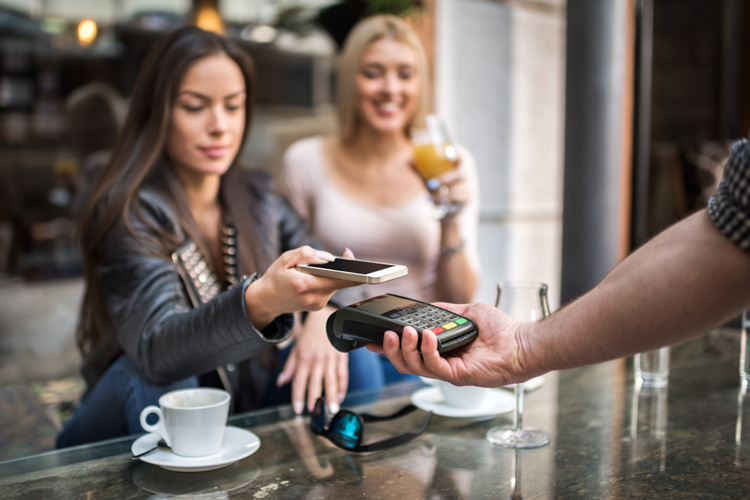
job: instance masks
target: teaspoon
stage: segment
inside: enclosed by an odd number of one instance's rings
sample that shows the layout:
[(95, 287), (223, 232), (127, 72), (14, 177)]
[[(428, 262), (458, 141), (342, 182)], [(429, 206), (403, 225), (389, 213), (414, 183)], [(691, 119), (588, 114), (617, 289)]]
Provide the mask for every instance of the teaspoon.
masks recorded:
[(137, 459), (150, 453), (158, 449), (162, 449), (165, 450), (170, 451), (171, 449), (162, 438), (157, 444), (157, 445), (141, 453), (132, 456), (131, 459)]

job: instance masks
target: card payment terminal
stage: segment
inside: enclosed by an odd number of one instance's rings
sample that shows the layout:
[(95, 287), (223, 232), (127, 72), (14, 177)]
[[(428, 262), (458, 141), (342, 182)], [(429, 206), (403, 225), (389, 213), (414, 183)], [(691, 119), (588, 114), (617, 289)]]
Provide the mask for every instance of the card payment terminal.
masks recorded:
[(423, 329), (429, 329), (436, 333), (439, 352), (445, 352), (460, 347), (473, 340), (477, 335), (477, 328), (474, 322), (450, 311), (423, 302), (392, 294), (386, 294), (363, 300), (340, 309), (330, 315), (327, 322), (327, 332), (330, 343), (339, 351), (346, 352), (362, 347), (367, 343), (382, 344), (384, 331), (393, 330), (400, 336), (405, 326), (413, 326), (421, 336)]

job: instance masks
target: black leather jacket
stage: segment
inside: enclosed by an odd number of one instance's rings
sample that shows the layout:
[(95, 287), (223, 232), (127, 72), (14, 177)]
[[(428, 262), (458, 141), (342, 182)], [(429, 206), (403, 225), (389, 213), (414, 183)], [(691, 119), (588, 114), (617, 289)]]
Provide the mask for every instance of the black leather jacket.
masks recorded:
[[(157, 384), (169, 383), (191, 375), (206, 374), (224, 365), (230, 365), (230, 370), (246, 373), (246, 378), (236, 373), (231, 384), (236, 391), (241, 379), (253, 378), (256, 385), (264, 385), (264, 381), (256, 380), (269, 370), (255, 362), (248, 365), (261, 351), (288, 338), (293, 326), (293, 316), (288, 314), (278, 317), (262, 331), (257, 330), (248, 319), (243, 292), (253, 279), (246, 279), (197, 307), (191, 302), (192, 284), (180, 271), (178, 263), (169, 256), (152, 256), (141, 240), (137, 241), (121, 224), (105, 237), (101, 248), (102, 262), (98, 270), (98, 282), (113, 330), (84, 363), (84, 374), (91, 387), (108, 365), (124, 352), (128, 355), (146, 379)], [(286, 251), (306, 244), (316, 246), (309, 234), (305, 223), (284, 198), (276, 195), (269, 177), (259, 171), (246, 171), (239, 177), (253, 193), (246, 199), (255, 200), (248, 208), (248, 215), (265, 222), (265, 229), (277, 237), (259, 239), (267, 241), (266, 255), (275, 257)], [(155, 226), (176, 236), (176, 241), (187, 240), (173, 212), (155, 189), (144, 187), (139, 191), (138, 202), (143, 217), (135, 223), (139, 234), (144, 231), (156, 241), (158, 236), (149, 226)], [(340, 304), (361, 299), (362, 294), (355, 289), (341, 290), (337, 295)], [(253, 391), (251, 408), (262, 398), (265, 389), (257, 386)]]

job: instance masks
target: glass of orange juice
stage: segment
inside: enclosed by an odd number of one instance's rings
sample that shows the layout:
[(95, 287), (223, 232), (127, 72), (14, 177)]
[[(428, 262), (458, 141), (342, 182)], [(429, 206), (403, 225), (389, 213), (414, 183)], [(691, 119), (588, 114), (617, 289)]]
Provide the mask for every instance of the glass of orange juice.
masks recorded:
[(449, 136), (445, 122), (436, 115), (426, 115), (424, 128), (415, 128), (411, 130), (411, 140), (413, 145), (414, 165), (417, 171), (423, 179), (437, 207), (439, 219), (452, 212), (457, 212), (461, 206), (454, 207), (449, 199), (447, 186), (442, 186), (438, 177), (458, 167), (458, 158), (456, 148)]

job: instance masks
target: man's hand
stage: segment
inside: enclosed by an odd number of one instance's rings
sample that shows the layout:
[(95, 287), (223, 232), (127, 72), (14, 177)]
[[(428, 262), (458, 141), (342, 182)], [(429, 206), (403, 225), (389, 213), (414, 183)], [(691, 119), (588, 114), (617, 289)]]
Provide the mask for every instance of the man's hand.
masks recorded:
[(497, 387), (524, 380), (531, 377), (522, 374), (523, 363), (522, 350), (518, 341), (521, 324), (514, 321), (510, 316), (495, 308), (486, 304), (478, 303), (463, 305), (436, 303), (435, 305), (473, 320), (478, 325), (478, 336), (474, 341), (458, 349), (448, 352), (443, 357), (437, 350), (437, 339), (435, 334), (428, 330), (422, 332), (421, 352), (417, 350), (418, 335), (413, 327), (405, 327), (400, 344), (398, 335), (392, 331), (386, 332), (383, 346), (368, 344), (367, 348), (372, 351), (384, 353), (400, 373), (410, 373), (451, 382), (455, 385), (473, 385), (489, 387)]

